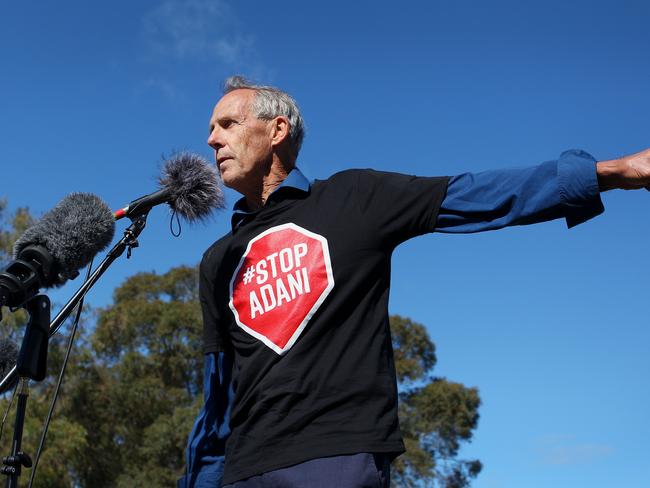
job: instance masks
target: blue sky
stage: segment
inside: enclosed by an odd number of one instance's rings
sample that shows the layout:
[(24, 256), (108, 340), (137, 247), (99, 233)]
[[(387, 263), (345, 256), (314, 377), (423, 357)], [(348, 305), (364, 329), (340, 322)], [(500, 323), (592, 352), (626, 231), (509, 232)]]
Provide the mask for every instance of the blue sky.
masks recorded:
[[(638, 1), (454, 2), (321, 2), (150, 1), (120, 2), (5, 2), (0, 11), (0, 126), (2, 182), (0, 191), (13, 208), (24, 205), (41, 214), (72, 190), (94, 192), (114, 208), (153, 190), (162, 154), (184, 148), (209, 156), (206, 125), (223, 78), (236, 72), (288, 90), (300, 103), (309, 128), (298, 164), (310, 178), (322, 178), (349, 167), (371, 167), (429, 176), (533, 164), (555, 158), (566, 148), (583, 148), (602, 161), (650, 146), (650, 3)], [(469, 236), (429, 235), (407, 243), (395, 253), (391, 310), (426, 324), (438, 348), (437, 374), (480, 388), (482, 400), (480, 427), (462, 455), (481, 459), (485, 466), (474, 487), (648, 487), (647, 457), (650, 356), (647, 304), (650, 280), (648, 192), (616, 192), (604, 194), (605, 214), (568, 232), (563, 221)], [(222, 213), (208, 226), (184, 227), (180, 239), (168, 234), (169, 216), (163, 208), (152, 211), (139, 250), (113, 267), (89, 297), (96, 306), (110, 304), (112, 289), (132, 273), (197, 263), (204, 248), (228, 229), (228, 212)], [(76, 288), (77, 282), (52, 295), (60, 302)]]

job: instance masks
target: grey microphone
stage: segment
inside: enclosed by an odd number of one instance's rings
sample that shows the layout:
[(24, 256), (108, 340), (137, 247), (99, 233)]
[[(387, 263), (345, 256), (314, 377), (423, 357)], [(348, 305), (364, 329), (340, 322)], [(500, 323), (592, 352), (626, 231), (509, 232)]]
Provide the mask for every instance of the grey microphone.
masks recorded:
[(14, 260), (0, 275), (0, 306), (17, 307), (36, 294), (41, 287), (60, 286), (68, 280), (76, 278), (81, 268), (87, 265), (94, 256), (109, 245), (113, 238), (115, 227), (115, 220), (109, 207), (97, 196), (86, 193), (71, 193), (27, 230), (16, 242), (14, 248)]
[(190, 222), (203, 220), (207, 219), (214, 210), (225, 208), (225, 203), (223, 193), (216, 168), (201, 156), (187, 152), (181, 152), (173, 155), (165, 161), (162, 173), (158, 181), (160, 189), (153, 193), (141, 197), (131, 202), (125, 207), (116, 211), (114, 215), (116, 220), (126, 217), (133, 218), (147, 213), (152, 207), (164, 203), (168, 203), (172, 210)]

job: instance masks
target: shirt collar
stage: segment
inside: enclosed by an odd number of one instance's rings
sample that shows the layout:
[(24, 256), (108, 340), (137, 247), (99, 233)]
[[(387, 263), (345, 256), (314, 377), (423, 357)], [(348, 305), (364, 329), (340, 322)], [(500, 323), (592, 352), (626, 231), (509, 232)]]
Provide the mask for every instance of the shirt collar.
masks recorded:
[[(294, 167), (283, 181), (269, 196), (265, 206), (274, 201), (279, 200), (281, 195), (288, 189), (294, 189), (307, 194), (310, 190), (311, 183), (298, 168)], [(233, 206), (233, 214), (231, 218), (231, 223), (233, 232), (249, 215), (250, 217), (258, 212), (248, 210), (245, 197), (241, 197)]]

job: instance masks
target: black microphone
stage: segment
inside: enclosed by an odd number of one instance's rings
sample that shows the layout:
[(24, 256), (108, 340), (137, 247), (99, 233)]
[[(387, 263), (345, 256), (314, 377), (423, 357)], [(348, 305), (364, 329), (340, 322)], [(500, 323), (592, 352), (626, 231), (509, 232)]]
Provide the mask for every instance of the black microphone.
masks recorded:
[(133, 218), (147, 213), (152, 207), (164, 203), (168, 203), (172, 210), (189, 221), (206, 220), (214, 209), (223, 209), (225, 205), (223, 193), (215, 166), (210, 164), (202, 157), (192, 153), (182, 152), (174, 155), (165, 161), (162, 174), (158, 181), (160, 190), (134, 200), (127, 206), (115, 212), (114, 216), (116, 220), (125, 217)]
[(94, 256), (109, 245), (113, 238), (115, 227), (115, 220), (109, 207), (97, 196), (86, 193), (72, 193), (66, 197), (27, 230), (16, 242), (14, 248), (14, 260), (0, 275), (0, 306), (17, 307), (36, 294), (41, 287), (60, 286), (70, 279), (76, 278), (81, 268), (87, 265)]

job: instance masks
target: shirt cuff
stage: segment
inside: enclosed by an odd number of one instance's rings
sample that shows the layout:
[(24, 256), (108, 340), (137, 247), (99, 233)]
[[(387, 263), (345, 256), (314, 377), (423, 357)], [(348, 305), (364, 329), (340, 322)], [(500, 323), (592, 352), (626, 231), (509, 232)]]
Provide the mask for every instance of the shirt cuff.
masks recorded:
[(597, 179), (595, 158), (585, 151), (579, 150), (569, 150), (562, 153), (557, 163), (558, 178), (561, 201), (566, 210), (565, 214), (567, 227), (571, 228), (588, 220), (604, 212), (604, 207), (600, 197), (600, 192)]

